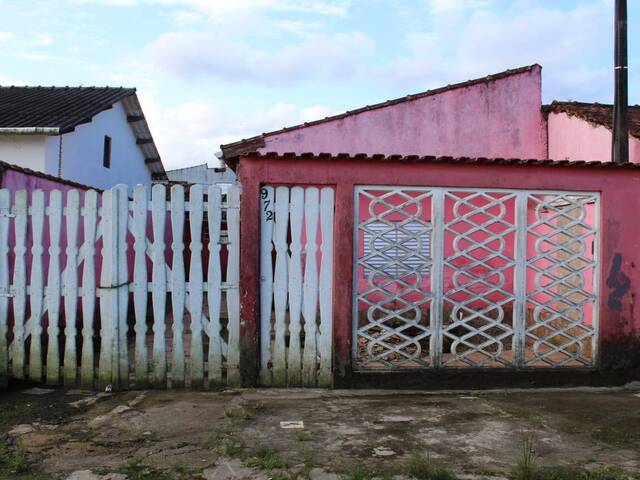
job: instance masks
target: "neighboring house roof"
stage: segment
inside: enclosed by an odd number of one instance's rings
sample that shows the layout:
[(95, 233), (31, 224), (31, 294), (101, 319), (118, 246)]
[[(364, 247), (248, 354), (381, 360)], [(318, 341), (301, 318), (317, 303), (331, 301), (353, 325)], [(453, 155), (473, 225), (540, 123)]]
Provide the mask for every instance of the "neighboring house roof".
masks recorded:
[(541, 66), (537, 64), (531, 65), (505, 71), (483, 77), (430, 90), (366, 106), (353, 110), (314, 121), (283, 128), (278, 130), (267, 132), (250, 138), (227, 144), (221, 146), (225, 158), (232, 158), (242, 154), (254, 151), (265, 146), (264, 138), (270, 136), (279, 134), (320, 124), (337, 120), (370, 111), (443, 93), (452, 90), (469, 87), (480, 84), (490, 82), (514, 75), (525, 73)]
[(3, 176), (5, 171), (10, 170), (30, 176), (44, 179), (53, 182), (66, 185), (75, 188), (85, 190), (94, 190), (101, 192), (104, 190), (69, 180), (63, 178), (37, 171), (24, 167), (2, 161), (0, 161), (0, 185), (2, 185)]
[[(580, 118), (595, 125), (604, 126), (609, 129), (612, 129), (613, 117), (613, 106), (609, 104), (553, 101), (550, 105), (546, 105), (542, 108), (546, 114), (553, 113), (563, 113)], [(640, 105), (636, 105), (628, 107), (629, 117), (629, 131), (630, 135), (640, 138)]]
[(250, 158), (262, 160), (295, 160), (299, 161), (312, 160), (340, 161), (351, 160), (373, 162), (431, 163), (473, 164), (514, 165), (535, 165), (555, 167), (630, 169), (640, 169), (640, 164), (632, 163), (619, 163), (595, 161), (553, 160), (506, 158), (464, 157), (407, 155), (409, 156), (376, 154), (372, 155), (363, 153), (354, 155), (345, 153), (336, 154), (326, 153), (306, 153), (298, 154), (291, 152), (282, 154), (275, 152), (249, 152), (229, 160), (234, 169), (241, 158)]
[(145, 156), (145, 162), (154, 176), (163, 178), (165, 173), (160, 157), (136, 94), (136, 88), (92, 87), (26, 87), (6, 86), (0, 88), (0, 133), (9, 134), (31, 133), (38, 134), (57, 135), (71, 132), (79, 125), (91, 122), (93, 117), (103, 111), (111, 108), (115, 103), (122, 101), (128, 120), (136, 137), (136, 141)]

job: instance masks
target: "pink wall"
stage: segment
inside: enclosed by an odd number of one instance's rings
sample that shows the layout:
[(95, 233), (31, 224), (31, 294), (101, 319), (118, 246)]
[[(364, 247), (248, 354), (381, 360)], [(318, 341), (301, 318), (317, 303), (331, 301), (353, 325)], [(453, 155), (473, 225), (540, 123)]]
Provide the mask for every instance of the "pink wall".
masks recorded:
[(339, 384), (355, 377), (351, 365), (353, 259), (354, 236), (353, 232), (355, 212), (354, 189), (355, 185), (403, 185), (544, 190), (596, 191), (601, 193), (600, 305), (599, 310), (600, 325), (598, 367), (602, 372), (640, 371), (640, 315), (635, 312), (635, 291), (640, 279), (640, 251), (635, 223), (629, 221), (640, 207), (640, 201), (635, 193), (640, 179), (640, 168), (596, 168), (531, 164), (453, 163), (442, 161), (410, 162), (341, 158), (326, 156), (301, 158), (293, 156), (267, 158), (248, 156), (240, 158), (239, 174), (243, 187), (241, 214), (241, 331), (242, 345), (241, 370), (249, 379), (259, 356), (259, 187), (264, 184), (305, 184), (328, 185), (335, 187), (336, 204), (334, 226), (334, 291), (338, 292), (334, 297), (334, 357), (335, 381)]
[(516, 158), (546, 158), (546, 134), (541, 107), (541, 67), (533, 66), (528, 70), (488, 81), (476, 83), (408, 101), (359, 113), (334, 120), (266, 136), (262, 152), (311, 152), (419, 155), (474, 156)]
[[(600, 125), (595, 125), (581, 118), (563, 113), (552, 113), (548, 117), (548, 133), (549, 159), (558, 160), (611, 161), (611, 152), (612, 132), (607, 127)], [(630, 136), (629, 145), (630, 162), (640, 163), (640, 139)]]

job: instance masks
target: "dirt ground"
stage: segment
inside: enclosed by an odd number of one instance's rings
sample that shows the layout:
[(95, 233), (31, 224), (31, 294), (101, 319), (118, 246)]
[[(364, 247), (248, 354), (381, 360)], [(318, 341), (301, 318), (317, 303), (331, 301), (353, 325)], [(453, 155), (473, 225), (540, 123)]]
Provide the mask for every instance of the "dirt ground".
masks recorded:
[[(441, 479), (524, 478), (517, 466), (530, 457), (537, 468), (556, 474), (530, 478), (640, 479), (640, 392), (617, 389), (596, 389), (454, 392), (347, 391), (307, 390), (250, 390), (214, 392), (174, 391), (135, 391), (113, 394), (57, 390), (29, 392), (24, 386), (18, 386), (0, 393), (0, 432), (4, 435), (0, 452), (0, 479), (149, 480), (320, 479), (416, 478)], [(577, 476), (577, 472), (597, 472), (592, 476)]]

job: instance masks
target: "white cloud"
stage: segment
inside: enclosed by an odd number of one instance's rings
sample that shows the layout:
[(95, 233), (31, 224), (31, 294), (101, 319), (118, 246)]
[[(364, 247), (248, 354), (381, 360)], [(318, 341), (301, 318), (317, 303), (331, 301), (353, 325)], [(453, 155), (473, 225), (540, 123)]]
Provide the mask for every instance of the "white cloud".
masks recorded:
[(316, 33), (307, 35), (295, 44), (287, 44), (274, 51), (257, 48), (243, 42), (212, 34), (200, 32), (180, 32), (164, 34), (154, 41), (147, 49), (148, 56), (155, 64), (180, 77), (189, 78), (200, 76), (210, 76), (233, 81), (245, 81), (264, 84), (283, 85), (320, 77), (326, 79), (345, 78), (353, 75), (367, 58), (371, 57), (375, 50), (375, 45), (371, 39), (361, 32), (355, 31), (348, 33), (341, 33), (330, 35)]
[(214, 155), (219, 149), (220, 145), (291, 125), (324, 117), (334, 113), (324, 106), (316, 105), (304, 107), (286, 103), (277, 103), (265, 110), (258, 110), (247, 113), (233, 110), (218, 103), (201, 99), (193, 100), (172, 108), (164, 108), (158, 104), (154, 96), (140, 92), (139, 97), (156, 143), (166, 169), (178, 168), (207, 162), (215, 163)]
[[(529, 4), (525, 1), (514, 2), (510, 8), (488, 8), (491, 2), (476, 1), (471, 3), (445, 0), (427, 0), (433, 9), (433, 29), (426, 33), (407, 34), (406, 39), (409, 53), (379, 68), (385, 73), (380, 75), (387, 83), (403, 87), (420, 84), (430, 88), (489, 74), (509, 68), (538, 63), (544, 67), (545, 94), (547, 98), (568, 96), (592, 98), (602, 96), (609, 88), (608, 81), (604, 78), (602, 65), (595, 64), (593, 59), (602, 58), (611, 47), (612, 10), (606, 2), (581, 3), (568, 10), (563, 10), (553, 5), (542, 7), (539, 3)], [(457, 13), (450, 12), (457, 7)]]
[(242, 14), (260, 11), (287, 12), (295, 12), (316, 15), (339, 16), (345, 15), (350, 1), (346, 0), (71, 0), (74, 4), (97, 4), (117, 6), (134, 6), (138, 5), (171, 6), (189, 9), (213, 17)]
[(0, 31), (0, 42), (5, 41), (11, 40), (15, 37), (14, 36), (12, 33), (8, 32)]

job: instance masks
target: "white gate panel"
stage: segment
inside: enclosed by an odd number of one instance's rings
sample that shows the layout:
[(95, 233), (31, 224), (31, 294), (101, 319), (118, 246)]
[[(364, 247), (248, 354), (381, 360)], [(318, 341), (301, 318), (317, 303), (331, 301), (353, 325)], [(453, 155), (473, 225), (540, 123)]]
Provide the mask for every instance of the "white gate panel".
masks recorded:
[(292, 386), (326, 386), (331, 384), (333, 269), (333, 220), (334, 212), (333, 189), (326, 187), (320, 190), (315, 187), (276, 187), (266, 186), (261, 189), (261, 367), (260, 380), (263, 385)]

